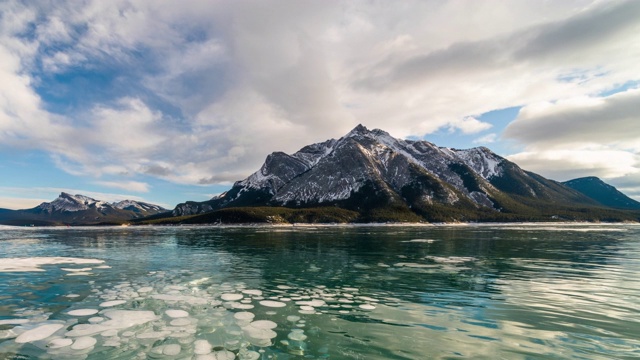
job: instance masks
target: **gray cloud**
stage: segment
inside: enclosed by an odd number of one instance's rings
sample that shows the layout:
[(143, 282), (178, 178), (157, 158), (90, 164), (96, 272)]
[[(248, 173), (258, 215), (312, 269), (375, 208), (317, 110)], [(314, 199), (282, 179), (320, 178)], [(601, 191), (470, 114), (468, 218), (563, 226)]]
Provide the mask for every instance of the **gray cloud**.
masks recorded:
[(499, 71), (504, 68), (518, 66), (528, 66), (531, 61), (540, 61), (545, 58), (549, 58), (556, 64), (562, 63), (566, 66), (576, 66), (576, 59), (580, 59), (595, 48), (606, 47), (607, 42), (613, 39), (619, 40), (622, 34), (639, 42), (640, 21), (640, 2), (631, 0), (615, 2), (593, 7), (577, 15), (563, 19), (535, 25), (520, 31), (477, 41), (465, 41), (454, 43), (447, 47), (426, 53), (412, 51), (405, 54), (396, 55), (356, 73), (352, 83), (355, 88), (377, 91), (390, 90), (424, 83), (439, 78), (460, 78), (480, 72)]
[(162, 177), (165, 176), (169, 176), (172, 172), (170, 168), (158, 165), (151, 165), (147, 166), (143, 166), (141, 172), (142, 172), (146, 174), (158, 176)]
[(594, 6), (580, 14), (567, 20), (542, 25), (518, 35), (510, 41), (515, 46), (517, 41), (525, 44), (515, 52), (515, 57), (524, 61), (537, 57), (556, 56), (560, 53), (578, 56), (591, 48), (618, 36), (622, 33), (630, 37), (638, 37), (638, 33), (640, 13), (640, 2), (634, 0), (606, 2), (599, 6)]
[(516, 120), (509, 124), (505, 130), (503, 136), (516, 140), (528, 145), (540, 148), (557, 147), (566, 147), (570, 144), (608, 144), (615, 143), (623, 147), (634, 148), (640, 152), (640, 115), (638, 111), (640, 107), (640, 89), (634, 89), (602, 98), (598, 97), (570, 99), (553, 103), (533, 104), (522, 108)]

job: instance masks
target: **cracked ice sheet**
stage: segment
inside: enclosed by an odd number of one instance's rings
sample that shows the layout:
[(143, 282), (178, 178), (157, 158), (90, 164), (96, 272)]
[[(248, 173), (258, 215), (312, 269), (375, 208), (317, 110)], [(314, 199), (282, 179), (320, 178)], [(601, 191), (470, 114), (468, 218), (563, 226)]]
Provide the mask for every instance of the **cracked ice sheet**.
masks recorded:
[(101, 264), (105, 261), (97, 259), (78, 258), (66, 257), (32, 257), (28, 258), (0, 258), (0, 272), (41, 272), (46, 271), (40, 267), (46, 265), (69, 264), (75, 264), (79, 265), (84, 264)]

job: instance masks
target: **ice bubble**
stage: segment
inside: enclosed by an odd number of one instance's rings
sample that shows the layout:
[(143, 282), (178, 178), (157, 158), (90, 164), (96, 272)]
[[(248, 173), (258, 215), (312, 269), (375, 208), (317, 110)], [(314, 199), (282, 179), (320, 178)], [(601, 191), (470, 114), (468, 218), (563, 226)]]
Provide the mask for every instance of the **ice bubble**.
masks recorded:
[(307, 339), (307, 337), (303, 332), (301, 329), (294, 329), (293, 331), (288, 334), (288, 338), (293, 341), (303, 341)]
[(437, 240), (431, 239), (414, 239), (410, 240), (404, 241), (401, 242), (408, 243), (432, 243), (436, 241)]
[(139, 293), (143, 293), (150, 292), (154, 289), (151, 287), (150, 287), (146, 286), (148, 287), (143, 287), (138, 289), (137, 292)]
[(61, 268), (61, 270), (69, 272), (85, 272), (90, 271), (93, 269), (89, 267), (86, 268)]
[(92, 317), (88, 319), (88, 321), (89, 323), (94, 324), (99, 323), (105, 320), (104, 318), (100, 317)]
[(112, 337), (117, 336), (118, 332), (118, 330), (114, 329), (109, 329), (111, 330), (107, 330), (101, 333), (100, 335), (104, 337)]
[(181, 348), (180, 345), (176, 344), (170, 344), (165, 346), (162, 352), (165, 355), (171, 356), (175, 356), (179, 354), (181, 352)]
[(181, 318), (188, 317), (189, 315), (189, 313), (183, 310), (179, 310), (169, 309), (170, 310), (166, 310), (165, 313), (166, 315), (172, 318)]
[(30, 321), (27, 319), (7, 319), (5, 320), (0, 320), (0, 325), (18, 325), (27, 323)]
[(260, 340), (269, 340), (276, 337), (277, 333), (272, 330), (268, 328), (265, 328), (253, 326), (253, 323), (246, 326), (242, 328), (245, 335), (250, 342), (258, 346), (262, 346), (264, 342)]
[(210, 341), (199, 339), (201, 340), (196, 340), (194, 343), (194, 353), (197, 355), (202, 355), (211, 353), (212, 349), (212, 345), (208, 342)]
[[(75, 337), (93, 335), (111, 329), (124, 329), (143, 324), (157, 319), (157, 318), (153, 311), (114, 310), (105, 310), (102, 315), (110, 319), (98, 324), (83, 324), (77, 325), (70, 331), (66, 335), (71, 337)], [(127, 336), (124, 333), (123, 336)]]
[(69, 294), (64, 297), (72, 298), (76, 298), (81, 296), (78, 294)]
[(359, 307), (360, 308), (364, 310), (374, 310), (376, 307), (370, 304), (360, 304)]
[(54, 323), (52, 324), (44, 324), (20, 334), (15, 340), (16, 343), (26, 343), (41, 340), (46, 338), (52, 335), (56, 332), (64, 327), (64, 324)]
[(234, 314), (234, 318), (238, 320), (252, 320), (255, 316), (253, 313), (249, 312), (239, 312)]
[(287, 321), (292, 322), (298, 322), (296, 321), (300, 320), (300, 316), (292, 315), (290, 315), (286, 317)]
[(297, 302), (302, 305), (306, 305), (314, 307), (321, 307), (326, 305), (326, 302), (322, 300), (316, 299), (314, 299), (310, 301)]
[(277, 325), (275, 322), (268, 320), (258, 320), (251, 323), (250, 326), (257, 328), (266, 329), (273, 329), (277, 327)]
[(264, 300), (259, 302), (262, 306), (268, 307), (272, 307), (276, 308), (285, 307), (286, 305), (285, 303), (277, 301), (268, 300)]
[(250, 289), (248, 290), (243, 290), (242, 293), (247, 295), (256, 296), (262, 296), (262, 291), (260, 290), (256, 290)]
[(187, 318), (179, 318), (172, 320), (170, 323), (171, 326), (178, 326), (178, 327), (190, 325), (193, 322)]
[(89, 316), (98, 313), (98, 310), (96, 309), (77, 309), (79, 310), (74, 310), (67, 312), (68, 315), (75, 316)]
[(136, 335), (136, 338), (141, 339), (158, 339), (166, 337), (172, 332), (168, 331), (148, 331)]
[(109, 301), (101, 303), (99, 306), (102, 307), (111, 307), (123, 304), (127, 303), (126, 302), (125, 300), (112, 300), (114, 301)]
[(231, 307), (235, 309), (249, 310), (254, 308), (254, 305), (250, 304), (234, 303), (236, 302), (232, 303), (231, 302)]
[(32, 257), (30, 258), (3, 258), (0, 267), (0, 272), (36, 272), (45, 271), (39, 267), (43, 265), (64, 264), (100, 264), (104, 262), (103, 260), (66, 257)]
[(87, 336), (83, 337), (81, 337), (77, 338), (73, 344), (71, 345), (71, 349), (76, 350), (82, 350), (90, 348), (94, 346), (97, 342), (95, 338)]
[(304, 314), (305, 314), (309, 315), (317, 313), (314, 311), (316, 310), (299, 310), (299, 313)]
[(299, 309), (306, 311), (314, 311), (315, 309), (315, 308), (311, 306), (304, 305), (299, 307), (301, 308)]
[(84, 276), (93, 275), (93, 273), (87, 272), (74, 272), (66, 274), (66, 276)]
[(73, 342), (73, 340), (68, 338), (55, 338), (57, 339), (52, 339), (47, 345), (48, 348), (55, 349), (65, 347), (71, 345)]
[(235, 301), (239, 300), (243, 298), (243, 296), (242, 294), (232, 293), (225, 293), (221, 295), (221, 299), (225, 301)]
[(187, 303), (191, 305), (203, 305), (208, 304), (209, 300), (205, 298), (193, 296), (181, 295), (160, 294), (151, 295), (151, 298), (165, 301), (182, 302)]

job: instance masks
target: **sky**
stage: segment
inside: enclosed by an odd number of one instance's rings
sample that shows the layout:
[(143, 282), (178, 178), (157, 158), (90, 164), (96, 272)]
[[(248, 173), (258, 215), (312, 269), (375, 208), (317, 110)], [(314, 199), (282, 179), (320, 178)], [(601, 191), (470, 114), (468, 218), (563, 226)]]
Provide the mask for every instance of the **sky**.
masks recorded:
[(498, 0), (340, 1), (81, 0), (31, 1), (0, 1), (0, 208), (29, 208), (56, 198), (63, 191), (109, 201), (128, 199), (145, 201), (173, 208), (178, 202), (207, 200), (258, 169), (268, 154), (275, 151), (293, 153), (305, 145), (343, 136), (358, 124), (387, 131), (398, 138), (427, 140), (441, 146), (460, 148), (485, 146), (530, 171), (561, 182), (583, 176), (597, 176), (640, 201), (640, 1), (567, 0), (563, 1)]

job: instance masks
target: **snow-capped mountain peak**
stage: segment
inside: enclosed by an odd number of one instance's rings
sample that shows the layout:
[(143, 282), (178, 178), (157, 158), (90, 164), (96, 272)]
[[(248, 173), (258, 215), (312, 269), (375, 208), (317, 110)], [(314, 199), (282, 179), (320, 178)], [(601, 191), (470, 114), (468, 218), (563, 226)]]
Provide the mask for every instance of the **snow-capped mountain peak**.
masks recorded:
[(165, 209), (157, 205), (150, 204), (148, 203), (130, 200), (122, 200), (124, 201), (116, 202), (110, 204), (117, 209), (130, 210), (138, 212), (141, 211), (151, 211), (158, 212), (165, 211)]
[(112, 203), (94, 199), (90, 197), (78, 194), (74, 195), (64, 192), (62, 192), (57, 198), (51, 202), (45, 202), (34, 208), (47, 213), (60, 212), (76, 212), (94, 209), (101, 212), (118, 209), (119, 210), (125, 210), (137, 212), (150, 212), (155, 213), (165, 211), (165, 209), (156, 205), (130, 200), (125, 200)]
[(50, 203), (44, 203), (40, 205), (40, 207), (51, 210), (56, 211), (71, 211), (69, 212), (85, 210), (92, 206), (104, 206), (106, 203), (94, 199), (89, 197), (77, 194), (78, 195), (73, 195), (63, 192), (59, 196), (59, 197)]

